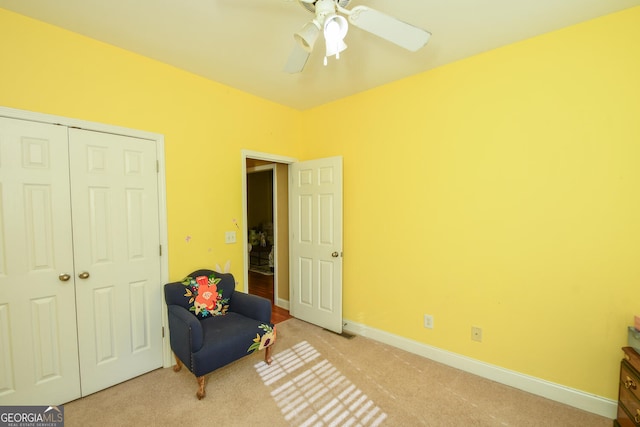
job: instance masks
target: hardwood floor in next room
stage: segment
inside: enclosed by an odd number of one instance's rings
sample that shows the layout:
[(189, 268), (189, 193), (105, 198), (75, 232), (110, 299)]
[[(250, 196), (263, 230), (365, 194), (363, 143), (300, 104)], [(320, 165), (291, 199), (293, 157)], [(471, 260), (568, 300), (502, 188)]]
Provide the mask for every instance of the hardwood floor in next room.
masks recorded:
[(248, 273), (248, 282), (249, 294), (254, 294), (269, 299), (272, 304), (272, 323), (276, 324), (288, 319), (291, 318), (288, 310), (278, 307), (274, 303), (273, 285), (274, 275), (266, 275), (250, 271)]

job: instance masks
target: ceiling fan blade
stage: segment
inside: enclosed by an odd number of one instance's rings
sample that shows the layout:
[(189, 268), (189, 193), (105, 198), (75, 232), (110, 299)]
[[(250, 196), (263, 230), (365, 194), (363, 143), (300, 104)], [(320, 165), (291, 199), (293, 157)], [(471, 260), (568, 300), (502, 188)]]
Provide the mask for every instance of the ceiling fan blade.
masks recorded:
[(299, 43), (295, 42), (293, 50), (290, 54), (286, 64), (285, 63), (284, 71), (293, 74), (301, 72), (304, 68), (307, 61), (310, 55)]
[(348, 11), (348, 16), (349, 22), (355, 26), (411, 51), (416, 51), (423, 47), (428, 41), (431, 35), (428, 31), (414, 26), (399, 20), (391, 16), (365, 6), (357, 6)]

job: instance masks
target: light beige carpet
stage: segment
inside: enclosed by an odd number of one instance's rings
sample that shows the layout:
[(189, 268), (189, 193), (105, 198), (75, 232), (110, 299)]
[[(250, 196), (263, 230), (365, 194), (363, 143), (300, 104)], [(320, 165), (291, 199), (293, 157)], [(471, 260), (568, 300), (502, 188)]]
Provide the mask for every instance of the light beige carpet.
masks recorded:
[(207, 396), (199, 402), (195, 396), (197, 385), (194, 376), (184, 368), (176, 374), (170, 369), (160, 369), (65, 405), (65, 423), (66, 427), (81, 426), (280, 426), (350, 425), (373, 426), (480, 426), (611, 427), (611, 420), (520, 391), (440, 364), (398, 349), (361, 337), (347, 339), (296, 319), (291, 319), (277, 325), (278, 335), (274, 350), (274, 361), (271, 366), (264, 365), (262, 353), (254, 353), (207, 376)]

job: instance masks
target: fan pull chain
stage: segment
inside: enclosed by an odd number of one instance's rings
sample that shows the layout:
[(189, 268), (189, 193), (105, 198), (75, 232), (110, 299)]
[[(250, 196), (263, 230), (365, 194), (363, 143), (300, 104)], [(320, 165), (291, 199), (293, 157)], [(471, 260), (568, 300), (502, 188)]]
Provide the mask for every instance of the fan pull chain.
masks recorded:
[[(340, 52), (337, 45), (338, 44), (336, 41), (336, 52), (335, 54), (336, 60), (340, 59)], [(324, 61), (324, 66), (327, 66), (328, 60), (326, 55), (325, 54)]]

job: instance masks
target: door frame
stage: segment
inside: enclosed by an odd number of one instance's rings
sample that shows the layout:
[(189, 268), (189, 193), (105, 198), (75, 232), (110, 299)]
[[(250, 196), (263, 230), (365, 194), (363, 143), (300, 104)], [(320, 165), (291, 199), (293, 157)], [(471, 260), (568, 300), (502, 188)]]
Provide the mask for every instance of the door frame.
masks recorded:
[[(240, 235), (242, 236), (243, 264), (243, 291), (248, 294), (248, 274), (249, 266), (247, 218), (247, 175), (248, 171), (246, 165), (247, 159), (260, 160), (275, 163), (290, 165), (299, 161), (295, 158), (262, 152), (242, 149), (241, 153), (242, 189), (242, 227)], [(273, 169), (273, 201), (274, 235), (274, 268), (277, 272), (278, 255), (278, 251), (281, 246), (278, 242), (277, 221), (276, 222), (277, 215), (285, 214), (288, 216), (290, 212), (279, 213), (277, 209), (277, 176), (275, 167), (265, 166), (266, 171), (268, 167)], [(277, 273), (274, 277), (274, 304), (278, 305), (278, 280)]]
[[(168, 261), (169, 257), (168, 244), (166, 197), (165, 155), (164, 142), (164, 135), (155, 133), (111, 125), (43, 113), (29, 111), (0, 106), (0, 116), (10, 118), (78, 128), (100, 132), (127, 136), (154, 141), (156, 145), (156, 157), (158, 168), (157, 178), (158, 188), (159, 239), (161, 247), (160, 272), (161, 282), (157, 285), (161, 287), (169, 280)], [(169, 336), (163, 333), (163, 367), (171, 367), (175, 361), (172, 357), (169, 340), (164, 338)], [(162, 323), (163, 331), (168, 331), (168, 324), (166, 304), (163, 297), (160, 302), (162, 306)]]

